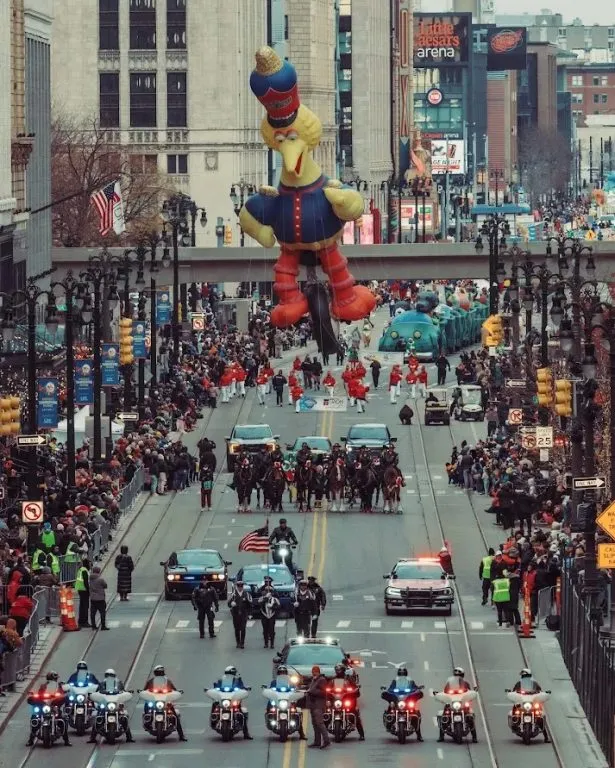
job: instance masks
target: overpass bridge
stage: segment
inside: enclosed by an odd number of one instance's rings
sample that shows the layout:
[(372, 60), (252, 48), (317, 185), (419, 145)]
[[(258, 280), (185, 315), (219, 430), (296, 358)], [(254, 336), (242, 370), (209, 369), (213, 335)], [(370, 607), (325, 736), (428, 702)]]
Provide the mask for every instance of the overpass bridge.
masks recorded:
[[(352, 272), (356, 280), (385, 279), (486, 279), (488, 275), (488, 241), (480, 254), (476, 252), (474, 242), (451, 243), (355, 245), (341, 247), (347, 257)], [(230, 247), (211, 248), (192, 247), (179, 249), (179, 283), (206, 282), (214, 283), (252, 281), (273, 281), (273, 265), (278, 257), (278, 248)], [(52, 248), (52, 262), (56, 270), (55, 279), (62, 279), (70, 269), (75, 275), (86, 269), (89, 257), (101, 250), (100, 248)], [(584, 241), (584, 245), (592, 248), (596, 265), (596, 279), (610, 282), (615, 281), (615, 241)], [(557, 257), (545, 260), (546, 241), (519, 245), (531, 252), (534, 263), (546, 263), (557, 272)], [(171, 285), (173, 281), (173, 267), (163, 268), (159, 259), (158, 285)], [(118, 248), (110, 251), (120, 254), (124, 249)], [(500, 260), (508, 262), (505, 256)]]

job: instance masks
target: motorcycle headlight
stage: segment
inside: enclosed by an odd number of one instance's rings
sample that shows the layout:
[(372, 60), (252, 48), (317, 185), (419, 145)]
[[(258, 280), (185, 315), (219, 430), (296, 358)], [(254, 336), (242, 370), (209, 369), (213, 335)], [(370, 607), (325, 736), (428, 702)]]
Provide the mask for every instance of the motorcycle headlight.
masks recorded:
[(47, 714), (51, 712), (51, 707), (49, 706), (43, 706), (42, 708), (42, 712)]
[(294, 675), (290, 677), (290, 680), (291, 684), (295, 685), (299, 683), (300, 681), (300, 679), (298, 675)]
[(462, 706), (461, 702), (455, 701), (457, 702), (453, 702), (452, 707), (453, 710), (457, 711), (461, 709), (462, 707)]
[(77, 695), (76, 699), (78, 703), (83, 703), (85, 700), (85, 696), (81, 694)]
[(108, 706), (109, 711), (115, 711), (116, 707), (116, 704), (112, 703), (109, 703)]
[(400, 701), (399, 703), (398, 701), (398, 709), (402, 710), (405, 709), (405, 705), (406, 706), (404, 701)]
[(281, 548), (279, 551), (280, 556), (284, 556), (288, 555), (288, 549), (284, 548)]
[(525, 702), (523, 705), (523, 709), (526, 711), (531, 711), (532, 707), (531, 703), (529, 702)]
[(69, 701), (74, 701), (75, 697), (72, 695), (69, 696)]
[(160, 701), (158, 702), (156, 702), (156, 709), (160, 710), (164, 709), (164, 703)]
[(279, 709), (286, 710), (288, 709), (288, 702), (286, 701), (280, 701), (279, 704)]
[(386, 592), (387, 595), (393, 596), (397, 596), (401, 595), (401, 590), (398, 588), (391, 587), (387, 587)]
[(334, 705), (336, 709), (337, 708), (341, 708), (342, 706), (342, 702), (338, 700), (336, 700)]
[(222, 701), (222, 706), (225, 707), (230, 707), (231, 705), (231, 701), (227, 699)]

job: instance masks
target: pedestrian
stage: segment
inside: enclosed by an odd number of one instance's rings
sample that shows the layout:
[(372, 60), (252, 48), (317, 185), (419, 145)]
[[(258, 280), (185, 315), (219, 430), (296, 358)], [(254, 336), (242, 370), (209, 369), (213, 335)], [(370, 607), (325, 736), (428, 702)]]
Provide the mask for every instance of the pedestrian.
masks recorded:
[[(50, 567), (44, 566), (41, 570), (37, 580), (37, 587), (44, 588), (47, 594), (47, 599), (46, 604), (48, 612), (53, 603), (52, 602), (52, 592), (54, 588), (58, 583), (58, 578), (52, 573)], [(45, 616), (45, 622), (48, 624), (52, 622), (49, 614)]]
[(312, 666), (312, 679), (307, 690), (306, 701), (307, 707), (310, 711), (312, 725), (314, 732), (314, 740), (310, 747), (324, 749), (330, 746), (330, 741), (327, 729), (324, 723), (324, 714), (326, 709), (327, 693), (327, 679), (321, 672), (320, 667), (316, 666)]
[(519, 601), (521, 585), (521, 574), (518, 568), (509, 572), (510, 598), (510, 602), (509, 615), (511, 623), (516, 626), (520, 626), (522, 624), (519, 609)]
[(275, 627), (276, 617), (280, 608), (280, 602), (274, 591), (271, 577), (265, 577), (265, 583), (260, 593), (258, 601), (263, 634), (264, 648), (274, 648), (275, 638)]
[(370, 366), (374, 388), (377, 390), (381, 371), (381, 364), (377, 358), (374, 358), (370, 364)]
[(132, 573), (134, 569), (134, 563), (132, 558), (128, 553), (128, 546), (122, 545), (120, 549), (120, 554), (116, 557), (114, 565), (117, 571), (117, 591), (120, 597), (120, 601), (128, 601), (128, 595), (132, 590)]
[(199, 477), (201, 492), (201, 509), (211, 509), (212, 504), (213, 472), (211, 466), (207, 465), (203, 465), (200, 470)]
[(418, 376), (415, 370), (409, 370), (405, 378), (410, 390), (409, 397), (412, 398), (416, 398), (416, 388), (418, 380)]
[(277, 374), (273, 376), (272, 381), (272, 388), (275, 393), (276, 397), (276, 405), (283, 408), (283, 396), (284, 386), (288, 383), (286, 378), (283, 374), (282, 370), (279, 370)]
[(504, 621), (510, 627), (510, 581), (508, 577), (508, 571), (504, 570), (501, 577), (493, 579), (493, 601), (496, 607), (497, 613), (497, 618), (498, 626), (502, 627)]
[(419, 393), (421, 397), (426, 397), (427, 393), (428, 374), (425, 366), (421, 366), (421, 367), (417, 374), (418, 380)]
[(246, 625), (252, 610), (252, 598), (250, 593), (245, 590), (243, 580), (238, 580), (235, 584), (233, 591), (228, 602), (232, 617), (237, 649), (244, 649), (245, 645)]
[(257, 394), (258, 402), (261, 406), (265, 404), (265, 399), (268, 383), (268, 378), (266, 374), (261, 371), (257, 377)]
[(313, 594), (315, 599), (316, 610), (311, 619), (310, 635), (313, 640), (317, 637), (318, 624), (321, 612), (325, 610), (327, 602), (326, 594), (323, 588), (318, 583), (315, 576), (308, 576), (308, 587)]
[(97, 629), (96, 622), (96, 615), (99, 614), (101, 624), (100, 629), (104, 631), (108, 630), (106, 623), (106, 596), (107, 582), (102, 576), (101, 568), (98, 566), (94, 566), (89, 580), (90, 594), (90, 624), (92, 629)]
[(396, 404), (397, 400), (397, 388), (400, 383), (402, 378), (402, 374), (396, 364), (391, 371), (389, 377), (389, 382), (390, 404)]
[(491, 569), (495, 554), (495, 550), (492, 548), (488, 548), (488, 555), (482, 558), (479, 567), (479, 579), (481, 580), (482, 588), (482, 605), (486, 605), (488, 600), (489, 595), (492, 590)]
[(214, 621), (215, 613), (219, 611), (219, 604), (217, 592), (203, 575), (200, 585), (194, 591), (191, 598), (192, 604), (197, 613), (200, 639), (203, 639), (205, 635), (204, 626), (206, 617), (208, 622), (209, 638), (216, 638)]
[(487, 436), (490, 437), (497, 432), (498, 420), (498, 413), (497, 409), (493, 403), (490, 403), (487, 408), (485, 413), (485, 417), (487, 424)]
[(412, 419), (414, 415), (414, 412), (410, 405), (411, 396), (408, 396), (407, 400), (400, 410), (399, 413), (400, 422), (404, 425), (408, 426), (412, 424)]
[(89, 589), (89, 580), (90, 562), (87, 558), (83, 560), (81, 567), (77, 571), (75, 585), (75, 589), (79, 596), (79, 604), (78, 623), (80, 627), (88, 628), (90, 626), (89, 621), (90, 594)]
[(316, 607), (316, 600), (315, 596), (308, 586), (308, 581), (302, 578), (295, 593), (294, 610), (294, 616), (296, 625), (297, 635), (308, 639), (310, 635), (311, 619), (315, 615)]
[(23, 637), (29, 619), (34, 609), (34, 602), (30, 595), (31, 593), (31, 587), (28, 585), (23, 585), (18, 588), (16, 596), (9, 609), (9, 617), (15, 620), (18, 634)]
[(451, 370), (450, 364), (443, 351), (441, 351), (436, 360), (437, 376), (437, 382), (438, 386), (443, 386), (446, 382), (447, 371)]

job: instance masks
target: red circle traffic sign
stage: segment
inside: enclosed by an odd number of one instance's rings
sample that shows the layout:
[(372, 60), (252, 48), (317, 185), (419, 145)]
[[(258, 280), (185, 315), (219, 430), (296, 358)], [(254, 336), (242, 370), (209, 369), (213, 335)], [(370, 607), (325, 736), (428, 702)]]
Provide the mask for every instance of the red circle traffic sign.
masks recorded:
[(533, 435), (527, 435), (523, 437), (523, 443), (525, 444), (526, 448), (534, 448), (536, 445), (536, 437)]
[(43, 523), (43, 501), (30, 501), (22, 503), (22, 521), (26, 523)]

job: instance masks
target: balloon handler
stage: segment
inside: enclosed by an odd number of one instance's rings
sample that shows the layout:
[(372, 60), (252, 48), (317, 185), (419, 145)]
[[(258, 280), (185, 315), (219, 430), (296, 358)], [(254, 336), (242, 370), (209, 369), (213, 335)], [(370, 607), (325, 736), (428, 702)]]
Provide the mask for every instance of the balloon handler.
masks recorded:
[[(341, 321), (357, 321), (369, 315), (377, 302), (368, 287), (356, 285), (338, 245), (341, 239), (345, 222), (359, 220), (363, 213), (363, 198), (358, 191), (343, 186), (341, 182), (326, 177), (311, 155), (321, 140), (322, 126), (317, 116), (300, 102), (295, 68), (287, 61), (283, 61), (271, 47), (263, 47), (256, 54), (256, 68), (250, 77), (250, 88), (268, 112), (261, 125), (261, 135), (269, 148), (281, 154), (283, 163), (279, 188), (265, 186), (248, 199), (240, 213), (239, 220), (243, 231), (258, 241), (263, 247), (272, 248), (277, 240), (280, 246), (280, 256), (274, 267), (275, 277), (274, 289), (280, 303), (271, 311), (271, 323), (278, 327), (286, 327), (293, 324), (310, 311), (317, 327), (320, 322), (331, 325), (328, 310), (323, 304), (324, 285), (314, 282), (315, 267), (319, 262), (328, 279), (331, 293), (331, 315)], [(300, 265), (308, 268), (308, 287), (304, 296), (297, 281)], [(319, 347), (335, 351), (337, 344), (333, 331), (325, 334)]]

